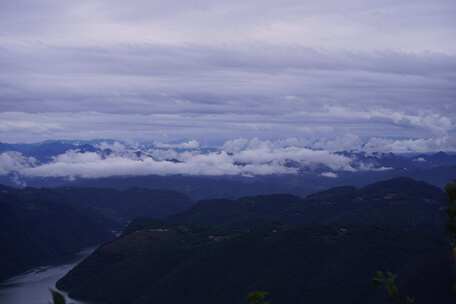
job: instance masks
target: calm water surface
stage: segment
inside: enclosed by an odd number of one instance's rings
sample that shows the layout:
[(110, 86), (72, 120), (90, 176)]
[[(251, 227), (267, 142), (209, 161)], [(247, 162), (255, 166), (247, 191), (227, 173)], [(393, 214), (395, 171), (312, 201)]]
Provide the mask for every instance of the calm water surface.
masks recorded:
[[(49, 304), (51, 299), (49, 289), (54, 287), (56, 282), (84, 258), (94, 251), (94, 247), (81, 252), (71, 261), (65, 264), (40, 267), (27, 272), (0, 283), (0, 304)], [(70, 299), (68, 299), (68, 303), (83, 304), (83, 303)]]

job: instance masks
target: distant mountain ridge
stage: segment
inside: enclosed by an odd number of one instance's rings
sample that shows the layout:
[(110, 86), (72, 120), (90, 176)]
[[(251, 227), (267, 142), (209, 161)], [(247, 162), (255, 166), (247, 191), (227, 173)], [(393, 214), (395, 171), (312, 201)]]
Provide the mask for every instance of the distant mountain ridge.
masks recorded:
[[(188, 155), (203, 155), (222, 152), (221, 150), (196, 147), (186, 148), (177, 148), (172, 145), (130, 145), (107, 140), (96, 141), (50, 141), (33, 144), (0, 144), (0, 154), (14, 151), (35, 159), (37, 163), (29, 164), (30, 167), (54, 163), (57, 156), (69, 153), (68, 157), (75, 157), (68, 151), (72, 151), (82, 158), (90, 154), (89, 160), (98, 155), (102, 160), (112, 157), (137, 161), (135, 168), (140, 168), (144, 160), (166, 161), (166, 165), (157, 167), (157, 171), (152, 170), (148, 173), (135, 174), (134, 170), (126, 170), (124, 175), (120, 174), (101, 177), (81, 177), (77, 175), (59, 176), (22, 175), (20, 167), (25, 163), (32, 160), (15, 159), (16, 156), (5, 157), (5, 169), (0, 165), (0, 183), (15, 187), (31, 186), (36, 187), (92, 187), (126, 189), (134, 187), (175, 191), (183, 193), (195, 200), (214, 198), (236, 198), (261, 194), (288, 193), (303, 196), (330, 188), (348, 185), (359, 187), (382, 180), (403, 176), (411, 177), (441, 187), (448, 181), (456, 178), (456, 154), (447, 152), (403, 154), (385, 153), (369, 153), (361, 151), (346, 151), (334, 152), (332, 156), (349, 158), (355, 170), (334, 170), (323, 164), (308, 164), (292, 159), (283, 159), (280, 163), (283, 168), (296, 170), (297, 174), (275, 174), (273, 170), (268, 174), (261, 175), (247, 174), (221, 175), (186, 174), (187, 170), (182, 170), (177, 174), (160, 172), (160, 168), (166, 168), (176, 164), (182, 164)], [(249, 165), (248, 160), (233, 162), (235, 166), (240, 168)], [(185, 152), (183, 159), (179, 158), (180, 152)], [(78, 164), (70, 163), (73, 168)], [(271, 165), (271, 160), (264, 164)], [(85, 162), (78, 165), (85, 166)], [(106, 165), (107, 171), (110, 165)]]
[[(443, 219), (437, 218), (441, 211), (436, 206), (443, 207), (446, 197), (442, 190), (437, 187), (405, 177), (401, 177), (372, 184), (359, 189), (352, 187), (339, 187), (313, 194), (303, 198), (286, 194), (281, 194), (246, 197), (235, 200), (207, 200), (198, 202), (191, 209), (170, 217), (169, 220), (177, 223), (219, 225), (235, 225), (254, 220), (263, 221), (276, 221), (295, 224), (361, 224), (362, 217), (364, 212), (373, 212), (370, 219), (382, 222), (382, 217), (375, 217), (375, 210), (379, 209), (384, 213), (388, 212), (391, 218), (399, 216), (398, 211), (404, 210), (400, 215), (405, 217), (394, 222), (381, 224), (401, 224), (404, 220), (415, 221), (417, 225), (423, 223), (430, 224), (431, 217), (435, 224)], [(409, 213), (405, 210), (416, 208), (413, 213)]]

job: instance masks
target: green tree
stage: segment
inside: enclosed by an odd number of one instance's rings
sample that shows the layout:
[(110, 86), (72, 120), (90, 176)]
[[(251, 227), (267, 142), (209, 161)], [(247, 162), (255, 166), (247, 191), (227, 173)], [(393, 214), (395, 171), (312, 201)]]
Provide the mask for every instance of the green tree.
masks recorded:
[(50, 290), (52, 297), (52, 303), (55, 304), (66, 304), (66, 300), (64, 295), (60, 292), (54, 289), (52, 289)]
[[(416, 303), (414, 299), (407, 296), (405, 297), (401, 295), (397, 286), (396, 281), (397, 276), (390, 272), (385, 272), (379, 271), (374, 275), (373, 280), (374, 284), (379, 287), (384, 287), (387, 293), (388, 297), (393, 303), (402, 304), (409, 304)], [(448, 196), (448, 202), (447, 215), (448, 213), (447, 227), (449, 235), (453, 258), (453, 267), (456, 273), (456, 181), (452, 181), (446, 185), (445, 190)], [(456, 292), (456, 284), (455, 282), (452, 289)]]
[(405, 296), (401, 295), (398, 288), (396, 283), (397, 275), (390, 272), (377, 271), (373, 278), (373, 283), (378, 287), (384, 287), (387, 293), (389, 299), (392, 303), (399, 304), (414, 304), (415, 300), (409, 296)]
[(255, 291), (248, 294), (247, 299), (248, 304), (270, 304), (270, 302), (266, 300), (269, 295), (269, 293), (265, 291)]

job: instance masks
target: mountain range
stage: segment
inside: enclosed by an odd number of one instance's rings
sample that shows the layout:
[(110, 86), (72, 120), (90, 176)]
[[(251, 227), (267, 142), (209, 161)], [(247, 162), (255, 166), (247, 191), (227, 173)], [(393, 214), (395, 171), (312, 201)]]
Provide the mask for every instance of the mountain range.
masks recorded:
[(313, 194), (303, 198), (286, 194), (252, 196), (234, 200), (220, 199), (200, 201), (187, 210), (160, 220), (143, 218), (133, 221), (119, 238), (102, 246), (58, 282), (57, 286), (76, 298), (92, 302), (114, 304), (119, 303), (245, 303), (245, 295), (254, 290), (267, 290), (270, 294), (272, 303), (385, 303), (386, 299), (384, 293), (374, 288), (370, 280), (376, 270), (389, 270), (399, 275), (399, 288), (407, 294), (415, 297), (418, 303), (454, 303), (451, 293), (450, 249), (445, 230), (445, 217), (446, 197), (442, 190), (434, 186), (407, 178), (397, 178), (372, 184), (361, 188), (341, 187)]
[[(349, 185), (360, 187), (379, 181), (402, 176), (407, 176), (442, 188), (449, 180), (456, 179), (456, 154), (447, 152), (398, 154), (390, 153), (371, 153), (360, 151), (341, 151), (329, 153), (293, 147), (287, 147), (278, 149), (268, 147), (264, 162), (260, 164), (250, 163), (247, 157), (252, 150), (245, 150), (234, 154), (228, 150), (196, 147), (184, 148), (177, 148), (149, 145), (131, 145), (108, 140), (98, 141), (50, 141), (33, 144), (0, 144), (0, 183), (13, 187), (92, 187), (120, 189), (124, 190), (134, 187), (182, 192), (194, 200), (217, 198), (226, 198), (230, 199), (263, 194), (286, 193), (302, 196), (334, 187)], [(252, 166), (258, 170), (273, 170), (269, 173), (249, 174), (248, 170)], [(198, 169), (194, 173), (191, 161), (196, 161), (195, 168), (207, 166), (206, 170)], [(151, 162), (155, 166), (148, 171), (141, 169)], [(112, 173), (108, 173), (113, 167), (117, 168)], [(261, 150), (254, 150), (258, 154), (265, 151)], [(336, 163), (328, 163), (327, 158)], [(229, 164), (221, 163), (228, 160)]]

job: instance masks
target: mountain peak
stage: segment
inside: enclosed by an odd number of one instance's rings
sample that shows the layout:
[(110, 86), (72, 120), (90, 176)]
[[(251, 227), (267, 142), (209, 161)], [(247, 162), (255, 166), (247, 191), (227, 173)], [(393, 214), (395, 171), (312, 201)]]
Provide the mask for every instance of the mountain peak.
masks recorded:
[(381, 195), (394, 193), (399, 194), (410, 197), (414, 197), (422, 199), (430, 199), (441, 200), (444, 198), (444, 194), (442, 190), (435, 186), (429, 184), (425, 182), (416, 180), (409, 177), (397, 177), (394, 178), (378, 182), (368, 185), (360, 189), (361, 192), (370, 196), (373, 195)]

